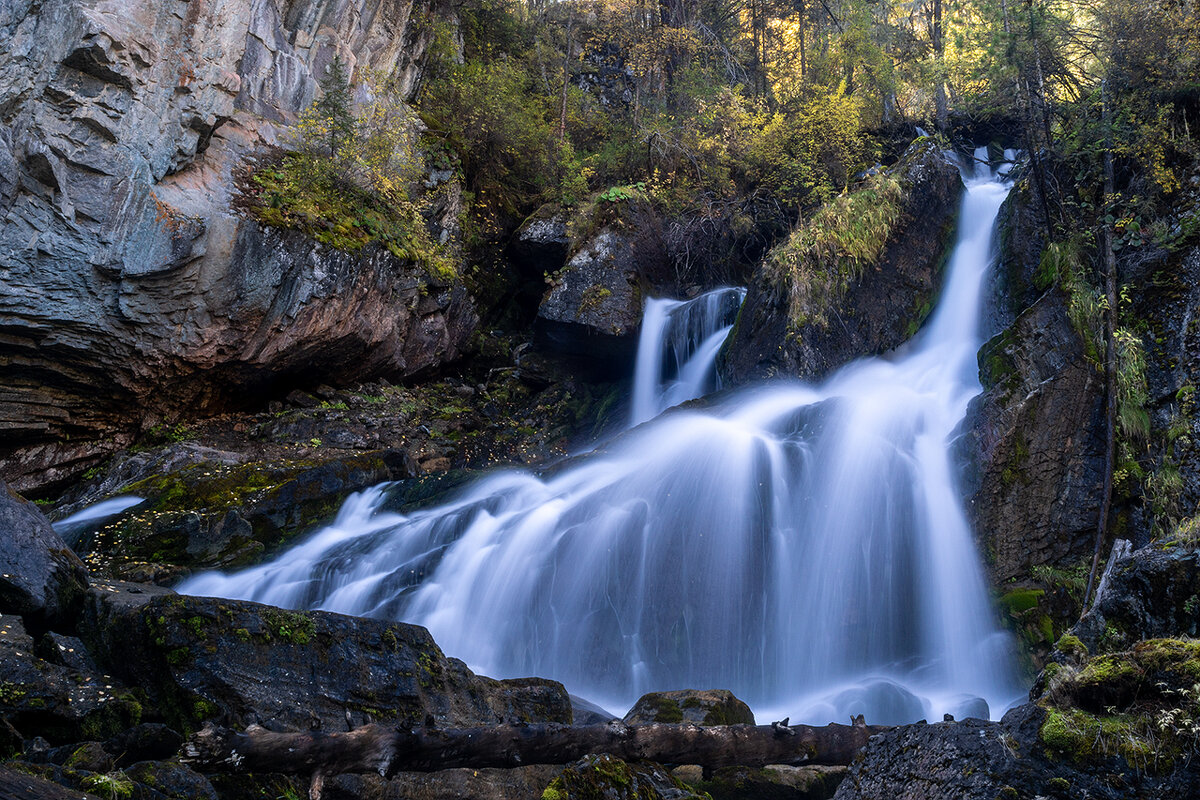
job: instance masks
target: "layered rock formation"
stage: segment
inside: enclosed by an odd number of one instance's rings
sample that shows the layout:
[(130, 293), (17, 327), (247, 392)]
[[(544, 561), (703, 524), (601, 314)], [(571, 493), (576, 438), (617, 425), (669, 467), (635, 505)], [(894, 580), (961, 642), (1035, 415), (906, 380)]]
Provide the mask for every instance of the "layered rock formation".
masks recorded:
[(0, 24), (0, 206), (5, 218), (0, 230), (0, 427), (5, 433), (0, 471), (20, 490), (65, 480), (131, 440), (140, 425), (244, 402), (262, 392), (318, 376), (337, 381), (373, 372), (408, 374), (458, 356), (477, 322), (469, 299), (460, 286), (436, 285), (415, 266), (379, 252), (354, 257), (292, 234), (267, 230), (230, 212), (234, 172), (263, 145), (276, 143), (317, 92), (317, 79), (335, 54), (353, 67), (398, 75), (401, 87), (414, 90), (432, 31), (428, 20), (450, 12), (411, 0), (354, 0), (347, 2), (85, 0), (51, 3), (20, 0)]

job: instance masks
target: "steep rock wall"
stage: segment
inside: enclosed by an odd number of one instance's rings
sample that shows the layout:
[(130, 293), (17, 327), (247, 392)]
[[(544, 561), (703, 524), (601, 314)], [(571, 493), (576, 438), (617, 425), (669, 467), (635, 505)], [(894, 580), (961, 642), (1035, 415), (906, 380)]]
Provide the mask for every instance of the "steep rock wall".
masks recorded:
[(1103, 374), (1087, 356), (1083, 339), (1068, 319), (1068, 297), (1057, 285), (1039, 292), (1034, 278), (1045, 242), (1040, 202), (1028, 182), (1021, 182), (1012, 190), (999, 219), (1000, 252), (985, 319), (995, 335), (980, 349), (979, 360), (983, 392), (971, 402), (959, 442), (966, 467), (967, 510), (996, 584), (1028, 578), (1035, 565), (1074, 566), (1091, 554), (1102, 493), (1104, 458)]
[(67, 479), (127, 443), (142, 429), (184, 413), (202, 413), (245, 401), (269, 387), (320, 376), (335, 381), (377, 372), (408, 374), (458, 356), (477, 324), (473, 307), (461, 286), (432, 286), (417, 267), (380, 252), (354, 258), (289, 234), (265, 230), (230, 211), (234, 170), (263, 146), (276, 143), (317, 92), (317, 78), (336, 53), (350, 66), (397, 74), (404, 89), (415, 92), (434, 17), (451, 13), (429, 0), (19, 0), (0, 19), (0, 259), (0, 473), (22, 491)]

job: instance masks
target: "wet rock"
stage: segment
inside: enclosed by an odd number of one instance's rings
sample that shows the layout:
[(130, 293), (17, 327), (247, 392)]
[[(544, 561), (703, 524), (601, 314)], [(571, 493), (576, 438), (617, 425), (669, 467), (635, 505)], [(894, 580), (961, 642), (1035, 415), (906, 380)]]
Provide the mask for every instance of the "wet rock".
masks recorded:
[(900, 220), (891, 229), (887, 244), (877, 264), (867, 267), (861, 278), (853, 283), (838, 302), (837, 317), (827, 323), (807, 322), (792, 330), (786, 302), (760, 272), (752, 281), (736, 326), (723, 352), (723, 374), (736, 383), (784, 374), (814, 380), (858, 357), (885, 353), (911, 338), (931, 310), (941, 283), (943, 260), (950, 248), (962, 185), (958, 171), (932, 141), (923, 140), (913, 144), (893, 170), (903, 188), (903, 208)]
[(318, 524), (330, 520), (348, 495), (385, 482), (414, 477), (419, 469), (405, 450), (393, 449), (324, 460), (316, 459), (239, 463), (232, 459), (188, 463), (176, 470), (110, 486), (114, 494), (142, 496), (146, 500), (93, 531), (81, 533), (76, 548), (97, 575), (133, 580), (176, 581), (193, 569), (252, 564)]
[(68, 788), (40, 777), (2, 765), (0, 765), (0, 797), (28, 800), (101, 800), (95, 795)]
[(48, 759), (51, 763), (66, 766), (72, 769), (103, 773), (111, 771), (114, 767), (114, 761), (112, 756), (100, 742), (84, 742), (57, 748), (49, 754)]
[(461, 798), (488, 798), (492, 800), (542, 800), (544, 788), (564, 770), (561, 765), (533, 765), (511, 769), (457, 769), (426, 773), (400, 773), (388, 780), (372, 775), (340, 775), (326, 781), (323, 796), (329, 800), (406, 800), (419, 797), (425, 800), (457, 800)]
[(83, 564), (66, 546), (37, 507), (21, 497), (0, 480), (0, 613), (25, 615), (41, 626), (71, 625), (86, 590), (87, 574)]
[(36, 735), (57, 744), (107, 738), (139, 721), (142, 711), (141, 705), (127, 687), (110, 675), (76, 671), (38, 658), (34, 653), (34, 640), (25, 630), (18, 617), (0, 615), (0, 717), (7, 719), (13, 728), (28, 736)]
[(570, 700), (572, 707), (574, 725), (603, 724), (617, 718), (615, 714), (585, 699), (571, 695)]
[(1083, 341), (1067, 317), (1065, 296), (1054, 288), (1023, 312), (1010, 327), (982, 347), (979, 358), (984, 393), (972, 401), (963, 427), (967, 434), (959, 441), (967, 466), (964, 489), (968, 499), (966, 507), (996, 583), (1026, 576), (1035, 564), (1072, 566), (1091, 554), (1103, 483), (1103, 377), (1088, 359)]
[(1126, 647), (1141, 640), (1181, 636), (1196, 637), (1200, 632), (1200, 551), (1180, 547), (1164, 550), (1152, 545), (1136, 551), (1130, 556), (1117, 562), (1094, 606), (1071, 631), (1090, 653)]
[(674, 775), (700, 792), (707, 794), (714, 800), (827, 800), (833, 796), (847, 772), (847, 767), (769, 765), (762, 768), (730, 767), (714, 770), (708, 779), (702, 778), (700, 767), (680, 768), (673, 771)]
[(0, 451), (0, 474), (21, 490), (63, 484), (132, 441), (143, 425), (246, 405), (283, 385), (351, 380), (383, 372), (407, 375), (456, 358), (477, 325), (474, 309), (462, 285), (442, 285), (417, 266), (377, 249), (354, 255), (333, 250), (296, 234), (269, 230), (232, 213), (233, 174), (262, 148), (285, 140), (290, 125), (315, 96), (318, 80), (335, 53), (352, 68), (396, 76), (402, 95), (413, 95), (434, 30), (424, 20), (453, 18), (438, 0), (406, 4), (383, 0), (288, 4), (243, 0), (174, 14), (152, 0), (119, 0), (106, 4), (64, 0), (52, 4), (19, 2), (0, 23), (0, 104), (6, 111), (5, 136), (0, 148), (0, 251), (6, 254), (0, 306), (9, 357), (0, 368), (0, 421), (7, 433)]
[(181, 731), (212, 718), (237, 727), (257, 723), (274, 730), (343, 730), (374, 721), (459, 727), (505, 722), (571, 722), (570, 702), (561, 684), (537, 679), (501, 681), (475, 676), (460, 661), (446, 658), (423, 627), (319, 612), (293, 612), (253, 603), (155, 593), (131, 594), (136, 587), (114, 583), (95, 586), (80, 628), (95, 657), (131, 683), (145, 689), (164, 720)]
[(622, 720), (627, 724), (672, 723), (691, 723), (701, 725), (716, 725), (755, 724), (754, 716), (749, 707), (727, 690), (682, 690), (650, 693), (642, 696)]
[(217, 800), (218, 796), (211, 783), (202, 775), (179, 763), (164, 761), (141, 761), (125, 769), (124, 774), (132, 781), (155, 792), (158, 797), (171, 800)]
[(700, 800), (702, 797), (660, 765), (650, 762), (627, 763), (606, 755), (592, 755), (567, 766), (560, 775), (549, 784), (542, 796), (543, 800)]

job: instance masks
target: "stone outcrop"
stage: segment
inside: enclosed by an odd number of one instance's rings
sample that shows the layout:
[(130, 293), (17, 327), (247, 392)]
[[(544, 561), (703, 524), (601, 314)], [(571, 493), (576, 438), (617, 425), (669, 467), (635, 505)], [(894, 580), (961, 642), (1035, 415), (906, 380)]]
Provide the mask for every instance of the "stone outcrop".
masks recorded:
[(1014, 323), (983, 346), (979, 358), (984, 393), (973, 400), (964, 423), (965, 435), (960, 443), (967, 455), (966, 508), (997, 583), (1028, 576), (1033, 565), (1072, 566), (1091, 553), (1102, 491), (1104, 454), (1103, 375), (1085, 355), (1083, 340), (1068, 319), (1064, 294), (1054, 287), (1018, 316)]
[(182, 596), (133, 584), (97, 583), (81, 623), (81, 635), (93, 656), (117, 677), (146, 691), (167, 722), (177, 727), (193, 726), (212, 717), (239, 727), (256, 722), (274, 730), (343, 730), (370, 722), (397, 720), (400, 724), (451, 727), (536, 721), (571, 723), (569, 696), (558, 682), (536, 679), (498, 681), (473, 675), (461, 661), (446, 658), (423, 627), (321, 612), (294, 612), (246, 602)]
[(877, 264), (868, 267), (837, 302), (837, 318), (826, 322), (805, 322), (793, 331), (786, 302), (760, 271), (752, 281), (737, 324), (723, 352), (723, 373), (731, 382), (744, 382), (782, 374), (815, 380), (857, 357), (880, 354), (895, 348), (911, 337), (932, 309), (941, 282), (943, 261), (950, 246), (962, 185), (958, 170), (932, 141), (922, 140), (912, 145), (892, 172), (900, 180), (904, 195), (901, 217), (891, 230), (885, 248)]
[(87, 585), (87, 574), (83, 564), (55, 532), (46, 518), (35, 506), (12, 491), (4, 482), (0, 480), (0, 613), (28, 616), (37, 624), (70, 623), (83, 600)]
[(0, 364), (0, 473), (21, 490), (63, 482), (127, 443), (144, 427), (185, 414), (212, 412), (300, 382), (346, 380), (372, 373), (410, 374), (458, 356), (477, 324), (463, 287), (438, 285), (415, 266), (382, 252), (343, 254), (291, 233), (265, 229), (231, 212), (234, 172), (262, 147), (284, 141), (289, 123), (314, 99), (318, 78), (336, 53), (350, 66), (398, 74), (402, 88), (415, 90), (431, 31), (425, 18), (451, 13), (416, 0), (351, 0), (337, 3), (236, 0), (232, 3), (134, 0), (41, 2), (18, 0), (0, 23), (0, 104), (5, 122), (0, 141), (0, 328), (5, 352)]
[(643, 294), (653, 285), (650, 275), (660, 268), (666, 257), (658, 219), (643, 198), (635, 197), (610, 201), (599, 196), (565, 214), (552, 206), (541, 209), (521, 228), (513, 254), (529, 265), (534, 257), (550, 283), (539, 304), (534, 329), (538, 348), (567, 358), (578, 371), (602, 379), (626, 378), (634, 356), (643, 306)]

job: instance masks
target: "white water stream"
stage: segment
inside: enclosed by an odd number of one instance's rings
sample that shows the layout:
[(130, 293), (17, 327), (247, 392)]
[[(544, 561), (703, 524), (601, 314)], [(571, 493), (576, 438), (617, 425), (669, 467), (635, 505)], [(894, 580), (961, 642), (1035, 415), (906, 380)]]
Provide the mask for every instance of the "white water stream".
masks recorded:
[[(500, 677), (537, 675), (562, 680), (571, 691), (620, 712), (647, 690), (727, 688), (751, 704), (761, 720), (783, 718), (821, 724), (864, 712), (868, 722), (884, 724), (955, 715), (998, 716), (1018, 695), (1008, 637), (999, 633), (958, 491), (949, 445), (972, 397), (979, 392), (976, 361), (982, 288), (989, 266), (993, 224), (1008, 189), (984, 168), (966, 179), (959, 234), (938, 308), (922, 332), (892, 358), (861, 359), (816, 386), (778, 382), (738, 392), (706, 411), (677, 411), (616, 439), (604, 451), (577, 459), (544, 479), (524, 471), (500, 471), (470, 486), (450, 503), (404, 515), (379, 510), (386, 486), (350, 498), (333, 524), (271, 562), (233, 575), (213, 573), (192, 577), (179, 591), (405, 620), (427, 626), (446, 653), (464, 659), (476, 671)], [(689, 367), (677, 350), (675, 381), (661, 364), (638, 366), (640, 394), (632, 421), (657, 413)], [(720, 347), (693, 337), (689, 352), (707, 359)], [(650, 302), (647, 314), (669, 314), (680, 306)], [(646, 353), (669, 351), (657, 333), (658, 340)], [(647, 333), (665, 329), (648, 320)]]

